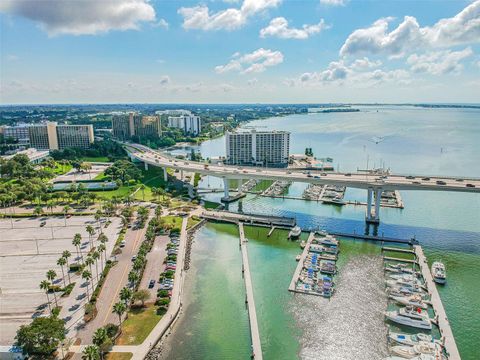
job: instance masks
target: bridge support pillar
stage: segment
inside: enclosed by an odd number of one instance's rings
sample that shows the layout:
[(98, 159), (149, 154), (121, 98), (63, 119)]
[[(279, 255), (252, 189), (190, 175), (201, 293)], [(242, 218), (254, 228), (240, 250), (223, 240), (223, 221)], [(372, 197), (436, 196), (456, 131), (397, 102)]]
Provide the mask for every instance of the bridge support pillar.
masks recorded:
[(224, 199), (228, 199), (229, 197), (229, 186), (228, 179), (224, 178), (223, 180), (224, 188)]
[[(378, 224), (380, 221), (379, 215), (380, 207), (380, 201), (381, 197), (382, 189), (378, 188), (379, 189), (368, 188), (367, 202), (366, 221), (368, 223), (374, 224)], [(375, 201), (373, 209), (372, 208), (373, 203), (372, 205), (373, 200)], [(372, 195), (374, 195), (374, 191), (375, 191), (375, 196)]]
[(148, 169), (148, 163), (145, 162), (144, 165), (145, 170), (147, 171)]
[(183, 170), (180, 170), (180, 178), (183, 182), (184, 176), (184, 174)]
[(167, 168), (163, 168), (164, 181), (166, 182), (168, 181), (168, 177)]

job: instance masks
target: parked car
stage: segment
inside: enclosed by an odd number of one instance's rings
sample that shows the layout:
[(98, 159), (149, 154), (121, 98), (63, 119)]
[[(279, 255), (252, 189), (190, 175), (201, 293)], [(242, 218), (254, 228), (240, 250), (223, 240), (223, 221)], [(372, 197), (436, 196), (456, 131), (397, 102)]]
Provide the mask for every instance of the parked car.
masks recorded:
[(425, 177), (421, 179), (424, 181), (430, 181), (430, 178), (429, 177)]
[(470, 183), (468, 183), (467, 182), (466, 187), (475, 188), (475, 185)]
[(446, 182), (441, 180), (437, 180), (436, 183), (436, 184), (441, 185), (446, 185)]
[(148, 285), (148, 288), (153, 288), (155, 284), (155, 280), (153, 279), (151, 279)]
[(415, 177), (413, 176), (406, 176), (406, 179), (415, 179)]
[(454, 180), (458, 182), (462, 182), (465, 180), (463, 179), (457, 178), (459, 179)]
[(132, 262), (136, 260), (137, 256), (135, 255), (133, 255), (131, 259)]
[(44, 227), (46, 225), (46, 221), (42, 221), (40, 224), (40, 227)]
[(119, 248), (124, 248), (126, 244), (126, 241), (124, 240), (122, 240), (119, 246), (121, 247)]
[(348, 177), (352, 175), (351, 173), (346, 173), (343, 175)]

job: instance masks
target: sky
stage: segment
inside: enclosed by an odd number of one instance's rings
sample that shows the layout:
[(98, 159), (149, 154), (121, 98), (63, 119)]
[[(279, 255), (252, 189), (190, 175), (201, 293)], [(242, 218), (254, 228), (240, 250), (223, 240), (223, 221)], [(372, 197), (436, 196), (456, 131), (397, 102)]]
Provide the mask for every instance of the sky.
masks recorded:
[(0, 0), (0, 104), (120, 103), (373, 103), (431, 102), (436, 103), (480, 103), (480, 0), (394, 0), (76, 0)]

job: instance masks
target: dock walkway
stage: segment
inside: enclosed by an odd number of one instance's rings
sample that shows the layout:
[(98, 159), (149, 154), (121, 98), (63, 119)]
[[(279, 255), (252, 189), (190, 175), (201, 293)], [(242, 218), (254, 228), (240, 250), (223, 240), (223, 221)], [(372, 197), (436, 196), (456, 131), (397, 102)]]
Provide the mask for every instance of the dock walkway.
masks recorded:
[(380, 236), (366, 235), (355, 233), (332, 232), (328, 232), (332, 235), (340, 237), (344, 237), (357, 239), (368, 240), (384, 242), (395, 243), (409, 244), (411, 245), (415, 243), (416, 243), (415, 239), (403, 239), (395, 238)]
[(438, 325), (441, 334), (444, 339), (445, 350), (449, 356), (449, 360), (460, 360), (461, 358), (447, 316), (440, 297), (433, 279), (425, 256), (422, 248), (417, 244), (414, 248), (422, 274), (427, 286), (429, 292), (431, 296), (431, 303), (438, 320)]
[(240, 245), (242, 253), (243, 269), (243, 273), (245, 284), (247, 300), (249, 318), (251, 335), (253, 356), (254, 359), (263, 359), (261, 344), (256, 313), (256, 311), (253, 293), (253, 289), (250, 272), (248, 256), (247, 245), (247, 241), (245, 238), (243, 224), (239, 222)]
[(404, 253), (408, 253), (415, 254), (415, 250), (409, 249), (400, 248), (390, 247), (384, 247), (383, 246), (382, 251), (399, 252)]
[(288, 290), (292, 292), (296, 292), (296, 282), (298, 278), (303, 267), (306, 256), (307, 256), (310, 245), (314, 237), (314, 232), (311, 232), (307, 240), (305, 248), (303, 250), (300, 260), (299, 260), (296, 268), (289, 286)]

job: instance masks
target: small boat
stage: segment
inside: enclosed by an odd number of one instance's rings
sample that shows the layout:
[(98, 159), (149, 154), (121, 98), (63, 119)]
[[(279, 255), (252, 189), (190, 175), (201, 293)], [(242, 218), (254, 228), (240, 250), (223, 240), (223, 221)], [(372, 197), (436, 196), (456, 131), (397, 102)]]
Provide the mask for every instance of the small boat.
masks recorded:
[(325, 237), (321, 238), (315, 238), (316, 242), (323, 245), (338, 246), (339, 242), (336, 238), (331, 235), (326, 235)]
[(301, 255), (297, 255), (296, 257), (296, 261), (300, 261), (301, 259)]
[(298, 226), (294, 226), (290, 231), (288, 237), (288, 238), (293, 239), (298, 238), (301, 234), (302, 231), (300, 227)]
[(400, 304), (408, 306), (414, 306), (419, 307), (425, 310), (428, 309), (428, 305), (425, 303), (420, 295), (400, 296), (392, 295), (394, 294), (389, 294), (389, 298), (395, 301)]
[(404, 296), (416, 294), (419, 294), (423, 296), (427, 294), (426, 293), (425, 289), (419, 286), (411, 287), (407, 287), (399, 285), (388, 286), (387, 284), (387, 292), (390, 294), (394, 294), (398, 296)]
[(403, 274), (389, 274), (389, 278), (392, 279), (398, 280), (402, 279), (406, 281), (415, 281), (418, 279), (416, 275), (417, 274), (407, 274), (401, 273)]
[(433, 342), (434, 340), (432, 336), (427, 334), (420, 333), (411, 335), (409, 334), (404, 334), (400, 333), (390, 332), (388, 335), (388, 339), (396, 343), (402, 344), (404, 345), (413, 346), (418, 344), (422, 341), (423, 342)]
[[(437, 360), (442, 359), (444, 358), (440, 358), (433, 355), (423, 354), (420, 355), (410, 359), (413, 360)], [(385, 358), (385, 360), (404, 360), (405, 358), (398, 356), (392, 356)]]
[(321, 260), (320, 265), (320, 272), (328, 274), (335, 274), (336, 272), (336, 266), (334, 261), (328, 260)]
[(392, 279), (394, 280), (386, 280), (386, 284), (393, 287), (395, 286), (399, 286), (409, 288), (413, 288), (422, 286), (421, 282), (418, 279), (412, 280), (396, 279), (398, 280)]
[(386, 271), (400, 274), (401, 273), (413, 274), (415, 271), (411, 268), (409, 268), (407, 264), (397, 263), (399, 264), (389, 264), (385, 266), (384, 270)]
[(301, 241), (300, 246), (303, 250), (304, 247), (305, 249), (306, 243), (305, 241)]
[(423, 354), (431, 355), (435, 355), (439, 350), (435, 343), (424, 342), (420, 342), (419, 344), (412, 346), (399, 345), (391, 347), (390, 350), (392, 353), (406, 359), (411, 359)]
[(440, 262), (435, 262), (432, 264), (431, 271), (432, 275), (435, 282), (439, 284), (445, 284), (446, 282), (446, 272), (444, 264)]
[(407, 308), (402, 308), (397, 311), (386, 311), (385, 315), (387, 319), (398, 324), (404, 325), (416, 328), (431, 330), (432, 326), (428, 313), (420, 308), (406, 307)]

